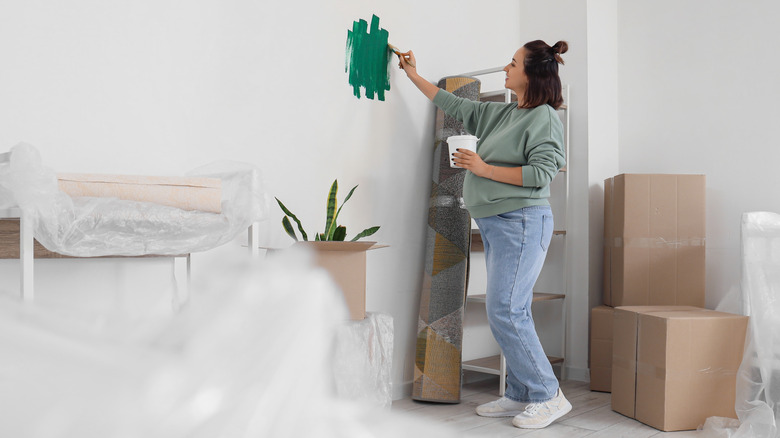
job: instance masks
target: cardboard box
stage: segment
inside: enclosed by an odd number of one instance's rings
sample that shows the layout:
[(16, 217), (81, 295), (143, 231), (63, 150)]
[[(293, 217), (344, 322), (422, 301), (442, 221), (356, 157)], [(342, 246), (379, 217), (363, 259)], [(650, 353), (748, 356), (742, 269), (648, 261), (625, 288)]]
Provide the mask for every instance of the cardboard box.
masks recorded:
[(611, 392), (612, 369), (613, 321), (614, 308), (607, 306), (598, 306), (591, 309), (590, 330), (590, 390), (594, 391)]
[(703, 307), (705, 300), (705, 175), (622, 174), (605, 180), (604, 247), (604, 304), (612, 307), (631, 305), (685, 305)]
[(736, 418), (735, 408), (736, 374), (742, 360), (748, 317), (687, 306), (629, 306), (615, 308), (613, 319), (612, 409), (620, 413), (663, 431), (695, 429), (711, 416)]
[(327, 270), (335, 282), (343, 292), (349, 312), (351, 320), (361, 320), (365, 318), (366, 296), (366, 252), (373, 249), (382, 248), (387, 246), (368, 241), (344, 242), (311, 242), (297, 242), (296, 245), (301, 245), (313, 249), (316, 254), (316, 263), (321, 267)]

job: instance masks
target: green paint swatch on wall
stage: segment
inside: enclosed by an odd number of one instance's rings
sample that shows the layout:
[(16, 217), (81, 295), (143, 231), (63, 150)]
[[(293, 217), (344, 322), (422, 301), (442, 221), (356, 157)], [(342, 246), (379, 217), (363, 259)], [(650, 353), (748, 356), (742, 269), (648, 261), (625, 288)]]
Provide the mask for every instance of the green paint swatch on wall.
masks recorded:
[(354, 21), (352, 30), (348, 31), (346, 46), (346, 63), (345, 72), (348, 72), (349, 83), (353, 88), (353, 94), (360, 99), (360, 87), (364, 88), (366, 98), (373, 99), (375, 94), (381, 102), (385, 100), (385, 91), (390, 89), (388, 65), (391, 54), (388, 48), (388, 31), (379, 28), (379, 18), (373, 14), (369, 33), (366, 20)]

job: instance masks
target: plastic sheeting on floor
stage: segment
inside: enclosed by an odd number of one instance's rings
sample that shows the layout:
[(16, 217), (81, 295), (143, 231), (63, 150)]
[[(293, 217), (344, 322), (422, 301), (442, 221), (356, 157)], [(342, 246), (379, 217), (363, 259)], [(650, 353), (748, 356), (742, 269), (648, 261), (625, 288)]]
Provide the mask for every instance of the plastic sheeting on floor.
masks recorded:
[(48, 250), (71, 256), (86, 257), (111, 255), (132, 256), (152, 254), (163, 255), (176, 255), (208, 250), (231, 241), (255, 222), (265, 219), (268, 213), (267, 195), (263, 192), (260, 170), (246, 163), (230, 162), (216, 162), (188, 172), (188, 176), (196, 176), (220, 178), (222, 182), (222, 210), (220, 214), (185, 210), (158, 204), (112, 198), (82, 197), (72, 198), (59, 189), (55, 172), (44, 165), (38, 151), (32, 145), (20, 144), (11, 149), (10, 163), (0, 164), (0, 209), (18, 205), (33, 223), (34, 237)]
[(365, 319), (358, 321), (347, 321), (337, 329), (334, 365), (334, 372), (336, 383), (336, 390), (339, 397), (390, 409), (392, 401), (392, 391), (391, 376), (394, 333), (392, 316), (383, 313), (367, 312)]
[[(313, 255), (293, 249), (271, 261), (252, 260), (251, 264), (223, 260), (219, 280), (206, 290), (195, 289), (189, 306), (176, 315), (145, 320), (114, 315), (92, 318), (69, 313), (67, 309), (48, 309), (11, 300), (0, 303), (0, 411), (0, 436), (36, 438), (115, 438), (314, 437), (353, 438), (421, 436), (428, 438), (448, 438), (456, 434), (448, 428), (365, 404), (336, 397), (333, 370), (334, 342), (348, 314), (336, 288), (324, 271), (311, 268)], [(374, 320), (384, 325), (385, 317)]]
[(742, 265), (741, 296), (742, 312), (750, 317), (743, 359), (737, 376), (736, 411), (739, 421), (715, 417), (709, 418), (703, 428), (705, 436), (729, 438), (780, 438), (777, 422), (780, 404), (780, 214), (765, 212), (743, 213), (741, 228), (741, 255)]

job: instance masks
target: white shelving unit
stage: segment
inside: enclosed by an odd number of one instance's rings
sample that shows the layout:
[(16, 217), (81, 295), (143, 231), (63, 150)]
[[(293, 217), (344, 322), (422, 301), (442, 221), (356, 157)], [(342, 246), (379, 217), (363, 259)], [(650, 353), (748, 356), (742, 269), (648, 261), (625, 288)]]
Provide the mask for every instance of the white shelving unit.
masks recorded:
[[(551, 200), (557, 196), (561, 198), (559, 204), (564, 210), (563, 227), (557, 227), (553, 233), (553, 241), (557, 239), (561, 241), (562, 273), (563, 283), (562, 290), (550, 292), (534, 292), (533, 303), (550, 302), (559, 302), (562, 307), (560, 320), (561, 340), (560, 356), (547, 356), (551, 364), (560, 366), (561, 379), (565, 378), (564, 358), (566, 349), (566, 322), (568, 315), (568, 302), (566, 298), (569, 291), (568, 276), (569, 264), (567, 258), (566, 237), (568, 226), (569, 179), (568, 174), (570, 122), (569, 117), (569, 87), (564, 85), (563, 90), (564, 104), (558, 111), (564, 125), (564, 143), (567, 162), (567, 166), (561, 170), (556, 179), (563, 178), (562, 184), (557, 185), (557, 193), (551, 186)], [(503, 397), (506, 384), (506, 362), (503, 352), (498, 355), (483, 357), (463, 362), (462, 369), (466, 370), (500, 376), (499, 393)], [(512, 102), (518, 100), (513, 92), (507, 89), (481, 92), (480, 101)], [(480, 232), (473, 221), (471, 252), (484, 251)], [(484, 305), (486, 301), (486, 295), (477, 293), (467, 295), (467, 305)], [(503, 67), (466, 73), (463, 75), (475, 77), (501, 72)], [(484, 269), (484, 266), (476, 266), (472, 265), (471, 269)]]

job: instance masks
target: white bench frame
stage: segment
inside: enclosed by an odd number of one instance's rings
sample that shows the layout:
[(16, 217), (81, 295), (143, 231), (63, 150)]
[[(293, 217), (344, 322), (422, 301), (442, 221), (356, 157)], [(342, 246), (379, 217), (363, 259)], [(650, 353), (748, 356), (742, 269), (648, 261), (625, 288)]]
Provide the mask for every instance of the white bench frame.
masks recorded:
[[(33, 236), (32, 223), (24, 215), (21, 209), (17, 207), (8, 208), (0, 210), (0, 218), (20, 218), (20, 224), (20, 294), (22, 299), (29, 302), (33, 301), (34, 295), (33, 254)], [(11, 152), (0, 153), (0, 163), (5, 163), (10, 161)]]
[(20, 264), (20, 293), (22, 300), (30, 302), (34, 300), (34, 286), (33, 263), (34, 259), (33, 246), (33, 233), (31, 221), (27, 220), (24, 216), (20, 208), (16, 207), (0, 210), (0, 218), (20, 218)]
[[(19, 254), (20, 266), (20, 296), (24, 302), (34, 302), (34, 235), (31, 222), (18, 207), (6, 209), (0, 211), (0, 218), (19, 218), (20, 228)], [(191, 280), (191, 254), (173, 256), (173, 274), (175, 281), (175, 288), (172, 300), (172, 306), (177, 312), (189, 299)]]

